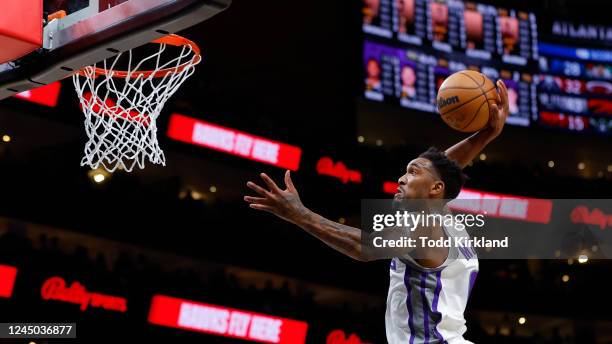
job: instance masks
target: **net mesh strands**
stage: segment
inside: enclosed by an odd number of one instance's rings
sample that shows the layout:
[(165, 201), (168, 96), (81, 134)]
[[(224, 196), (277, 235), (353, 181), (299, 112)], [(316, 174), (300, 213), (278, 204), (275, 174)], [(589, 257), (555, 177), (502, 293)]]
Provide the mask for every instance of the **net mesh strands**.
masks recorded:
[(81, 166), (88, 166), (93, 169), (102, 167), (111, 172), (120, 169), (130, 172), (136, 166), (143, 169), (147, 159), (150, 163), (165, 165), (165, 157), (157, 139), (157, 126), (156, 121), (166, 102), (195, 71), (195, 67), (201, 60), (199, 48), (192, 42), (177, 35), (169, 35), (151, 43), (154, 52), (144, 58), (140, 58), (131, 50), (116, 55), (92, 66), (85, 67), (79, 72), (73, 75), (73, 82), (80, 101), (80, 106), (84, 114), (85, 129), (88, 140), (85, 145)]

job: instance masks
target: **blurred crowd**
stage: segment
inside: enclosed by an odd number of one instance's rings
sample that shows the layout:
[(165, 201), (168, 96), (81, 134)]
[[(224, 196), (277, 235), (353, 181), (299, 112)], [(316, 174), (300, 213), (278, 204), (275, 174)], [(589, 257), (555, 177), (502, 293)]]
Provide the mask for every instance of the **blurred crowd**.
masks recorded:
[[(337, 328), (359, 335), (364, 343), (384, 343), (384, 298), (377, 306), (358, 308), (342, 302), (335, 304), (316, 302), (318, 290), (305, 287), (297, 291), (289, 287), (291, 277), (281, 283), (271, 279), (261, 284), (232, 274), (229, 269), (220, 264), (202, 262), (199, 268), (188, 267), (171, 269), (159, 263), (154, 251), (121, 252), (113, 262), (105, 253), (95, 249), (95, 237), (68, 251), (58, 237), (44, 233), (32, 240), (19, 226), (13, 226), (0, 237), (0, 263), (17, 267), (19, 272), (13, 300), (2, 301), (8, 312), (3, 312), (1, 321), (77, 321), (82, 338), (96, 339), (95, 333), (100, 333), (100, 328), (109, 326), (125, 332), (126, 339), (135, 336), (170, 338), (196, 339), (202, 335), (162, 329), (146, 323), (147, 310), (152, 294), (163, 294), (206, 303), (306, 321), (310, 324), (308, 343), (323, 343), (330, 331)], [(543, 313), (577, 319), (590, 316), (602, 320), (597, 314), (588, 314), (591, 307), (581, 306), (585, 299), (570, 301), (574, 291), (560, 281), (557, 286), (541, 281), (568, 269), (562, 264), (542, 261), (521, 262), (503, 261), (486, 261), (481, 263), (481, 269), (468, 312), (468, 338), (477, 343), (523, 343), (546, 344), (595, 343), (593, 329), (586, 326), (578, 327), (569, 335), (559, 327), (525, 335), (513, 317), (508, 315), (494, 327), (492, 336), (489, 320), (483, 310), (512, 314), (524, 314), (528, 318), (533, 314)], [(39, 288), (43, 280), (58, 275), (69, 281), (77, 280), (93, 290), (127, 298), (129, 306), (127, 314), (103, 314), (99, 311), (81, 312), (75, 307), (44, 304), (40, 300)], [(206, 336), (207, 342), (227, 343), (231, 340)], [(590, 271), (581, 273), (587, 276), (605, 268), (593, 266)], [(582, 279), (581, 274), (573, 274), (572, 279)]]

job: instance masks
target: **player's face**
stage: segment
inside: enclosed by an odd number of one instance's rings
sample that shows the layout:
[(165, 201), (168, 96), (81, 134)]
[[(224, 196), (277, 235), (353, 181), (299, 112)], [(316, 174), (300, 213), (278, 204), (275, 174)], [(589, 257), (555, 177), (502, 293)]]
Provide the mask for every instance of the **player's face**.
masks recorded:
[[(511, 110), (511, 111), (513, 113), (518, 110), (518, 93), (513, 89), (514, 88), (508, 87), (508, 98)], [(512, 110), (516, 110), (514, 111), (512, 111)]]
[(378, 77), (380, 73), (380, 69), (377, 62), (374, 60), (369, 60), (367, 66), (367, 72), (369, 77), (376, 78)]
[(370, 12), (370, 15), (373, 17), (377, 16), (378, 14), (380, 4), (380, 0), (365, 0), (365, 4), (367, 8)]
[(436, 197), (439, 193), (434, 192), (436, 189), (436, 185), (439, 189), (441, 181), (435, 169), (430, 160), (423, 158), (418, 158), (411, 161), (407, 166), (405, 174), (399, 178), (398, 183), (399, 183), (398, 190), (394, 197), (394, 201), (401, 201), (407, 199), (428, 199)]
[(475, 11), (466, 11), (464, 14), (464, 18), (468, 39), (481, 40), (483, 35), (483, 20), (482, 16), (479, 12)]
[(402, 80), (404, 85), (407, 86), (413, 86), (416, 80), (415, 73), (413, 69), (409, 67), (404, 67), (402, 71)]
[(414, 4), (414, 0), (396, 0), (398, 11), (400, 15), (401, 16), (407, 19), (412, 19), (413, 13)]
[(516, 18), (508, 17), (502, 17), (500, 18), (501, 30), (503, 37), (507, 37), (512, 38), (516, 40), (518, 40), (518, 21)]
[(445, 5), (437, 3), (432, 3), (431, 6), (431, 11), (432, 19), (436, 25), (446, 25), (446, 24), (448, 20), (448, 9)]

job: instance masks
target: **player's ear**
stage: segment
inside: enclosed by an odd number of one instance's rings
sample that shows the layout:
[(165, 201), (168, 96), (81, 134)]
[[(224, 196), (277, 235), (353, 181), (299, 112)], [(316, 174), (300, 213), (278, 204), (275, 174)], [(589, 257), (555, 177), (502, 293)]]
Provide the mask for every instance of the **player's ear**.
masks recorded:
[(440, 196), (440, 197), (444, 195), (445, 185), (443, 181), (438, 180), (433, 183), (431, 187), (430, 192), (431, 195)]

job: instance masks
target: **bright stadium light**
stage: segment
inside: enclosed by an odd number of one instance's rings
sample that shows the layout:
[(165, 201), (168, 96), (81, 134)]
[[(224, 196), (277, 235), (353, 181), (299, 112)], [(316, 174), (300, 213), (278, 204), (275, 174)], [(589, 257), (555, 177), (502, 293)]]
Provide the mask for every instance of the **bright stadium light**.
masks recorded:
[(551, 161), (548, 161), (548, 166), (549, 168), (553, 168), (555, 166), (555, 162), (553, 160), (549, 160)]
[(569, 282), (570, 278), (570, 276), (566, 274), (562, 276), (562, 281), (565, 283)]
[(98, 173), (93, 176), (93, 180), (97, 183), (102, 183), (106, 179), (104, 175), (100, 173)]
[(111, 175), (111, 174), (104, 169), (103, 168), (99, 168), (97, 169), (91, 170), (87, 173), (90, 179), (96, 184), (101, 184), (106, 182), (110, 179)]
[(587, 263), (588, 261), (588, 256), (583, 254), (578, 257), (578, 262), (581, 264)]
[(521, 317), (518, 319), (518, 323), (521, 325), (524, 325), (526, 323), (526, 319), (525, 317)]
[(11, 141), (11, 137), (10, 136), (5, 134), (2, 138), (3, 142), (7, 143)]
[(191, 198), (194, 200), (201, 200), (203, 198), (201, 193), (197, 191), (193, 190), (191, 192)]

